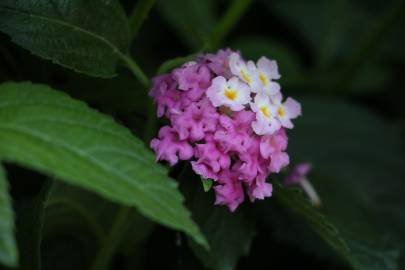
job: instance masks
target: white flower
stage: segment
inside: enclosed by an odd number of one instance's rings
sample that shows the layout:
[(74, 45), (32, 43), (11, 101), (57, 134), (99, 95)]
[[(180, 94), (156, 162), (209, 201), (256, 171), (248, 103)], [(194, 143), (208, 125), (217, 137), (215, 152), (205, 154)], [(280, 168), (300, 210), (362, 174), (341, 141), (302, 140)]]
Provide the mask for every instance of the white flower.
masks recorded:
[(280, 92), (280, 85), (276, 82), (272, 81), (281, 77), (278, 71), (278, 67), (276, 61), (270, 60), (265, 57), (261, 57), (257, 63), (257, 74), (254, 80), (257, 80), (256, 85), (258, 85), (258, 90), (264, 93), (269, 96), (277, 94)]
[(252, 122), (252, 127), (255, 133), (259, 135), (263, 135), (272, 134), (278, 130), (281, 127), (279, 122), (276, 117), (277, 107), (272, 104), (268, 96), (262, 93), (260, 93), (255, 96), (254, 102), (250, 104), (251, 109), (256, 113), (256, 121)]
[(301, 107), (300, 103), (289, 97), (283, 104), (282, 101), (282, 94), (280, 93), (278, 94), (273, 96), (272, 98), (272, 102), (277, 109), (276, 110), (276, 116), (277, 118), (280, 122), (282, 127), (288, 128), (290, 129), (294, 127), (293, 122), (292, 124), (291, 119), (293, 119), (301, 115)]
[(260, 71), (261, 71), (271, 80), (277, 80), (281, 78), (281, 76), (279, 73), (277, 63), (275, 60), (270, 60), (267, 58), (263, 56), (258, 60), (257, 65)]
[(253, 61), (248, 61), (247, 63), (242, 59), (241, 58), (239, 54), (235, 53), (234, 53), (230, 55), (229, 60), (229, 66), (232, 73), (250, 86), (253, 92), (253, 89), (257, 88), (257, 78), (256, 80), (257, 74), (257, 69)]
[(221, 106), (225, 106), (229, 107), (233, 111), (239, 111), (245, 109), (244, 105), (248, 104), (251, 100), (250, 96), (251, 92), (249, 86), (242, 82), (237, 77), (233, 77), (227, 81), (223, 76), (219, 76), (214, 78), (211, 85), (207, 90), (206, 94), (213, 106), (217, 107)]

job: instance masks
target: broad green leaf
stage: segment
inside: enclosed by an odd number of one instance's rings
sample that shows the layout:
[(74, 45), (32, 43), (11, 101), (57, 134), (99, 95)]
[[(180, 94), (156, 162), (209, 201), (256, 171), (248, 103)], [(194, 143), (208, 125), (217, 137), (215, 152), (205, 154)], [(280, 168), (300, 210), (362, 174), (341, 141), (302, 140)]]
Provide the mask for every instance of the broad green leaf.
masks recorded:
[[(311, 162), (314, 168), (310, 176), (311, 181), (318, 191), (322, 201), (321, 212), (327, 216), (331, 223), (337, 227), (346, 240), (352, 252), (353, 264), (358, 269), (397, 269), (398, 250), (405, 252), (404, 240), (405, 236), (405, 216), (402, 210), (405, 203), (403, 193), (405, 172), (403, 165), (403, 154), (401, 150), (401, 142), (398, 130), (385, 119), (379, 117), (361, 107), (339, 100), (307, 98), (302, 100), (304, 116), (297, 120), (295, 129), (289, 134), (290, 142), (289, 150), (292, 158), (295, 162)], [(402, 261), (398, 269), (404, 268)]]
[(165, 169), (154, 161), (154, 155), (145, 148), (142, 142), (131, 134), (128, 130), (114, 122), (111, 118), (89, 108), (84, 104), (46, 86), (27, 83), (8, 83), (0, 86), (0, 154), (7, 160), (12, 161), (54, 176), (68, 183), (80, 186), (115, 202), (135, 207), (143, 214), (149, 218), (166, 226), (186, 232), (198, 243), (206, 246), (206, 241), (191, 218), (190, 214), (182, 204), (183, 198), (176, 188), (176, 183), (169, 178)]
[[(204, 266), (211, 269), (220, 270), (231, 270), (235, 268), (241, 256), (248, 255), (252, 240), (255, 233), (255, 217), (248, 214), (247, 208), (239, 207), (233, 214), (224, 206), (214, 206), (213, 190), (209, 193), (204, 192), (199, 186), (193, 184), (193, 188), (187, 192), (187, 201), (191, 210), (195, 216), (196, 220), (207, 239), (210, 246), (210, 251), (206, 250), (190, 241), (188, 241), (196, 257), (200, 259)], [(192, 179), (190, 175), (187, 180)]]
[(6, 178), (6, 174), (2, 166), (0, 166), (0, 263), (10, 267), (15, 267), (18, 263), (18, 254), (16, 242), (14, 236), (14, 216), (13, 209), (11, 203), (11, 199), (8, 193), (8, 183)]
[(199, 1), (201, 0), (189, 0), (185, 1), (181, 0), (168, 0), (164, 1), (159, 1), (157, 4), (158, 9), (162, 15), (174, 30), (179, 37), (186, 42), (189, 47), (194, 51), (201, 48), (208, 35), (213, 29), (215, 22), (215, 6), (216, 2), (211, 0)]
[(117, 1), (85, 0), (68, 0), (64, 1), (42, 0), (3, 0), (0, 4), (0, 30), (8, 34), (14, 42), (37, 55), (61, 65), (89, 75), (104, 77), (111, 77), (115, 75), (116, 66), (119, 60), (127, 51), (129, 44), (129, 32), (127, 20), (124, 12)]

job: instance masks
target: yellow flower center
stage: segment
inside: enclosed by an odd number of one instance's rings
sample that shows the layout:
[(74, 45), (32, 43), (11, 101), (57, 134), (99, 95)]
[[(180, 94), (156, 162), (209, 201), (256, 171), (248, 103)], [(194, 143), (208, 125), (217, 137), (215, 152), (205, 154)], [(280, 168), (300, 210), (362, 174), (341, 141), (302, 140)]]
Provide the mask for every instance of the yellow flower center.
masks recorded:
[(251, 79), (249, 75), (244, 71), (246, 70), (241, 69), (240, 72), (243, 79), (244, 80), (249, 83), (251, 83)]
[(234, 101), (237, 97), (237, 92), (233, 89), (228, 88), (224, 91), (226, 92), (224, 93), (226, 97), (230, 100)]
[(267, 78), (263, 72), (260, 72), (259, 77), (260, 80), (264, 87), (265, 86), (267, 85)]
[(270, 117), (270, 113), (267, 107), (266, 106), (262, 106), (260, 109), (263, 114), (266, 118), (269, 118)]
[(282, 108), (284, 107), (279, 106), (277, 112), (280, 117), (284, 117), (285, 115), (286, 114), (284, 109)]

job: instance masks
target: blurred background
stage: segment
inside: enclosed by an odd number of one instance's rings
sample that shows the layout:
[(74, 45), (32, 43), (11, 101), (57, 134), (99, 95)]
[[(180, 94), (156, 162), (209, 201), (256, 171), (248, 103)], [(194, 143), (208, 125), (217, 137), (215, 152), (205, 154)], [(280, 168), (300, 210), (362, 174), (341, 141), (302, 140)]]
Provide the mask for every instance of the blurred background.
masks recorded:
[[(405, 259), (401, 250), (405, 251), (405, 179), (404, 138), (405, 130), (405, 6), (403, 0), (312, 0), (244, 1), (242, 9), (232, 25), (226, 26), (227, 36), (215, 40), (215, 31), (233, 1), (219, 0), (158, 0), (133, 44), (130, 53), (151, 78), (164, 61), (204, 50), (207, 37), (212, 38), (214, 48), (230, 48), (240, 51), (246, 59), (257, 59), (262, 56), (277, 60), (282, 77), (280, 81), (284, 93), (302, 102), (303, 116), (296, 121), (296, 128), (289, 131), (291, 163), (310, 162), (314, 166), (309, 178), (323, 200), (320, 210), (337, 228), (352, 249), (358, 269), (405, 269)], [(142, 134), (149, 99), (131, 74), (123, 68), (119, 69), (118, 76), (112, 79), (91, 78), (60, 67), (33, 55), (11, 42), (8, 36), (0, 33), (0, 81), (30, 81), (48, 84), (86, 102), (91, 106), (112, 116), (137, 134)], [(244, 212), (255, 217), (251, 232), (253, 240), (244, 240), (244, 235), (237, 234), (219, 250), (225, 251), (241, 244), (249, 250), (236, 266), (225, 261), (219, 269), (293, 269), (304, 266), (310, 269), (350, 269), (301, 218), (287, 211), (274, 200), (270, 199), (266, 201), (244, 206)], [(58, 184), (53, 186), (44, 212), (45, 216), (42, 247), (43, 269), (87, 269), (88, 261), (94, 254), (98, 236), (109, 230), (108, 213), (114, 213), (117, 206), (85, 191)], [(114, 259), (113, 269), (205, 269), (189, 247), (184, 236), (151, 223), (134, 213), (134, 222)], [(49, 182), (45, 176), (7, 163), (12, 194), (17, 212), (17, 229), (23, 260), (30, 260), (32, 230), (37, 221), (31, 216), (42, 187)], [(135, 1), (123, 0), (122, 3), (129, 14)], [(189, 195), (189, 202), (198, 197)], [(227, 229), (219, 226), (218, 231)]]

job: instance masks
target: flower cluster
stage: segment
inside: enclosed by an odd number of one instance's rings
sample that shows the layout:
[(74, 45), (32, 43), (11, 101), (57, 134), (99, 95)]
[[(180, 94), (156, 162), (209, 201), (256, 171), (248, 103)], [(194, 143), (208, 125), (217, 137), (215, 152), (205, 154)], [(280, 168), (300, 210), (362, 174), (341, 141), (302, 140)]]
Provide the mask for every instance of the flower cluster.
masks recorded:
[(233, 212), (244, 200), (245, 195), (244, 188), (251, 201), (271, 196), (272, 188), (271, 183), (266, 183), (266, 179), (270, 173), (277, 173), (289, 163), (289, 156), (285, 151), (287, 147), (287, 136), (284, 128), (294, 128), (291, 120), (301, 114), (301, 105), (290, 97), (283, 102), (280, 86), (275, 80), (280, 78), (276, 62), (263, 57), (256, 62), (243, 60), (240, 54), (227, 49), (219, 51), (215, 54), (200, 55), (195, 62), (189, 62), (169, 73), (154, 78), (150, 94), (157, 104), (159, 117), (164, 116), (170, 120), (170, 124), (161, 128), (157, 137), (151, 141), (151, 148), (156, 152), (157, 160), (164, 160), (174, 166), (179, 160), (190, 160), (194, 171), (206, 179), (211, 179), (215, 182), (216, 204), (226, 205)]

